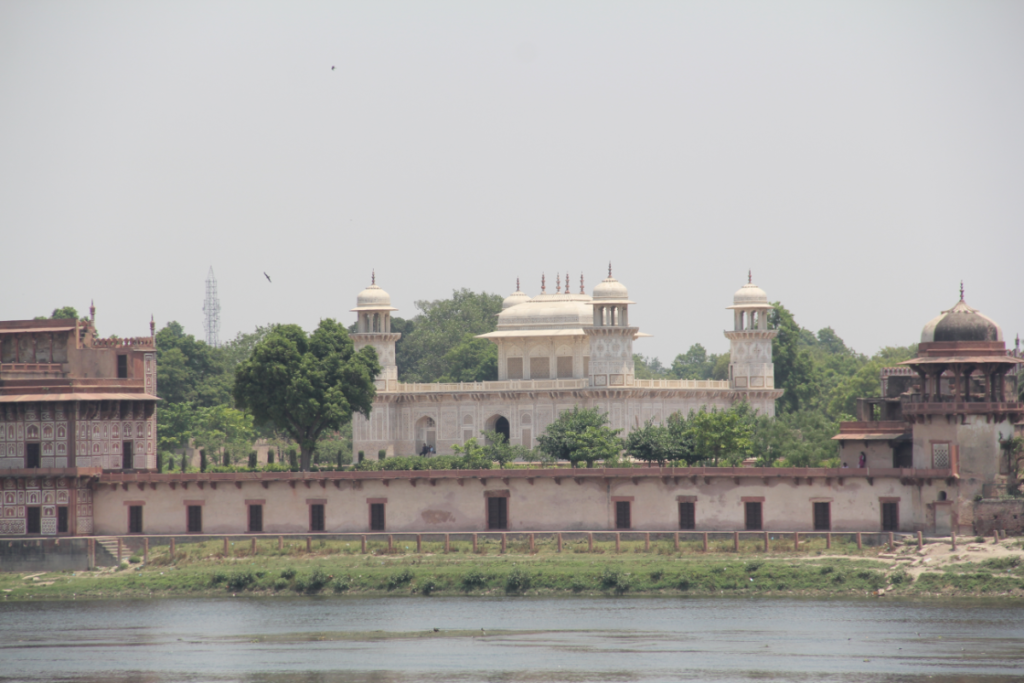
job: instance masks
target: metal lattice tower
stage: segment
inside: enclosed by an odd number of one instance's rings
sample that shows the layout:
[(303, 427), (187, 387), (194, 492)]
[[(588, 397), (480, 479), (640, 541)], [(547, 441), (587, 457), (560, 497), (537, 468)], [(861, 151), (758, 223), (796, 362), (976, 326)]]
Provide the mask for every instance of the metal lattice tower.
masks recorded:
[(203, 308), (205, 315), (205, 319), (203, 324), (206, 335), (206, 343), (210, 346), (215, 347), (219, 347), (220, 313), (220, 306), (217, 291), (217, 282), (211, 265), (206, 282), (206, 297)]

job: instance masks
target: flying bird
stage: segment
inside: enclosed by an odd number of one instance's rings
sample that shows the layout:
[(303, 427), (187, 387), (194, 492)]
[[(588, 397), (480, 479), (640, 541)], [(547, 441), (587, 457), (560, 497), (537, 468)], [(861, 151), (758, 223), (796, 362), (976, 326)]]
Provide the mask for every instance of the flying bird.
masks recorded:
[(334, 70), (335, 70), (335, 66), (332, 65), (331, 69)]
[(272, 283), (272, 281), (269, 275), (265, 272), (263, 273), (267, 280)]

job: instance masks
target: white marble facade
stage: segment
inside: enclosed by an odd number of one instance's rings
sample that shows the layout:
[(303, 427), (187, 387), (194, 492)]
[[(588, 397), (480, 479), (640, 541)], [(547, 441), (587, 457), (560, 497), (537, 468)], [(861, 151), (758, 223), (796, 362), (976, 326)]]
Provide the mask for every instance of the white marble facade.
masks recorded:
[(775, 389), (770, 343), (776, 332), (767, 329), (767, 313), (771, 308), (763, 291), (748, 282), (734, 297), (735, 330), (725, 332), (731, 343), (730, 381), (664, 380), (637, 380), (634, 375), (632, 342), (646, 335), (629, 325), (629, 301), (626, 287), (612, 277), (610, 273), (590, 294), (569, 292), (568, 277), (564, 291), (548, 294), (542, 278), (542, 292), (533, 298), (518, 290), (505, 299), (495, 332), (479, 335), (498, 345), (498, 381), (452, 384), (406, 384), (397, 382), (394, 347), (400, 336), (390, 332), (391, 297), (374, 283), (357, 297), (358, 331), (353, 337), (358, 348), (371, 343), (377, 350), (383, 370), (377, 382), (378, 392), (370, 418), (354, 416), (354, 455), (361, 451), (371, 460), (382, 450), (389, 456), (418, 454), (426, 444), (442, 454), (489, 429), (507, 433), (511, 443), (534, 448), (538, 437), (560, 412), (578, 406), (607, 412), (612, 426), (626, 433), (650, 420), (662, 423), (670, 414), (712, 407), (725, 408), (744, 400), (760, 413), (775, 416), (775, 401), (783, 392)]

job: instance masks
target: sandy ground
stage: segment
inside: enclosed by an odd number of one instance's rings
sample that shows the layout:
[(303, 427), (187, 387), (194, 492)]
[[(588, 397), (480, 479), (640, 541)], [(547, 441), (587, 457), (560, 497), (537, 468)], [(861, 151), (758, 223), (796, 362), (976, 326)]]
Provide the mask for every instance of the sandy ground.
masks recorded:
[(889, 561), (894, 569), (900, 565), (915, 578), (925, 571), (940, 571), (947, 566), (970, 563), (979, 563), (988, 559), (1016, 556), (1021, 558), (1021, 565), (1024, 565), (1024, 549), (1019, 539), (1011, 538), (994, 543), (991, 538), (982, 543), (977, 543), (960, 537), (957, 543), (957, 549), (953, 550), (950, 542), (946, 540), (926, 542), (920, 550), (916, 544), (898, 546), (894, 552), (883, 552), (878, 555), (878, 560)]

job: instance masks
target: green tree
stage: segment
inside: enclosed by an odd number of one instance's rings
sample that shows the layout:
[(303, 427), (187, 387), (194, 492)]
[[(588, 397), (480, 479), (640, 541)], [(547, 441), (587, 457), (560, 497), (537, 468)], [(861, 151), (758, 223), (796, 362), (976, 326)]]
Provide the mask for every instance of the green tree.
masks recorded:
[(193, 435), (196, 445), (211, 453), (218, 453), (223, 451), (226, 455), (233, 452), (247, 452), (251, 447), (254, 438), (253, 417), (226, 405), (198, 408), (194, 417)]
[(373, 347), (367, 346), (356, 352), (352, 341), (344, 327), (331, 319), (325, 319), (309, 337), (296, 325), (278, 325), (255, 347), (250, 357), (236, 368), (234, 396), (238, 405), (251, 411), (257, 422), (271, 424), (288, 434), (301, 448), (301, 470), (308, 471), (317, 442), (324, 433), (337, 430), (350, 421), (354, 412), (369, 416), (376, 391), (373, 379), (382, 371)]
[(713, 355), (714, 361), (711, 376), (707, 379), (722, 381), (729, 380), (730, 353), (724, 353), (723, 354)]
[(324, 466), (330, 466), (339, 467), (350, 464), (352, 460), (352, 450), (351, 423), (347, 423), (340, 430), (324, 435), (317, 443), (314, 456), (314, 463)]
[(54, 309), (50, 317), (52, 319), (79, 319), (79, 315), (76, 308), (69, 306), (65, 306), (60, 308)]
[(1024, 459), (1024, 437), (1018, 436), (1008, 436), (1004, 439), (1000, 433), (999, 438), (999, 444), (1007, 463), (1007, 471), (1010, 475), (1007, 490), (1010, 495), (1017, 496), (1021, 495), (1020, 486), (1021, 479), (1020, 474), (1022, 459)]
[(232, 373), (234, 368), (249, 357), (256, 345), (266, 337), (274, 328), (274, 323), (261, 326), (257, 326), (253, 332), (247, 333), (239, 332), (234, 339), (224, 344), (221, 348), (222, 362)]
[(194, 436), (197, 421), (196, 410), (191, 402), (175, 403), (169, 403), (161, 402), (158, 406), (158, 446), (160, 450), (169, 450), (187, 447), (190, 439)]
[(853, 353), (845, 344), (845, 343), (835, 332), (831, 327), (826, 327), (818, 331), (816, 335), (817, 345), (822, 348), (825, 352), (836, 355), (852, 355)]
[(631, 431), (626, 438), (625, 447), (627, 454), (641, 461), (663, 465), (668, 461), (675, 459), (672, 435), (666, 426), (654, 424), (652, 420), (648, 420), (643, 427)]
[(709, 359), (705, 348), (700, 343), (691, 345), (686, 353), (677, 355), (671, 366), (671, 373), (678, 379), (698, 380), (707, 379), (713, 366), (709, 364)]
[(475, 335), (467, 333), (459, 344), (449, 350), (442, 359), (446, 370), (440, 381), (445, 382), (477, 382), (497, 380), (497, 346), (488, 340), (475, 338)]
[(903, 361), (913, 358), (916, 354), (916, 344), (905, 347), (885, 347), (866, 362), (851, 376), (843, 378), (832, 391), (828, 405), (828, 414), (836, 419), (854, 415), (856, 410), (856, 399), (861, 398), (877, 397), (881, 395), (881, 369), (894, 366)]
[[(769, 315), (769, 325), (779, 332), (772, 343), (772, 349), (775, 377), (775, 387), (785, 389), (784, 395), (777, 401), (777, 408), (781, 411), (796, 411), (809, 401), (813, 393), (813, 364), (808, 350), (800, 348), (801, 330), (791, 313), (779, 303), (774, 302), (774, 309)], [(811, 333), (811, 339), (816, 342), (816, 338)]]
[(158, 395), (169, 403), (193, 402), (196, 406), (207, 407), (231, 403), (232, 379), (222, 350), (214, 348), (186, 333), (180, 323), (172, 321), (156, 333)]
[(557, 460), (567, 460), (575, 466), (584, 461), (588, 467), (593, 467), (594, 461), (614, 458), (623, 448), (623, 440), (617, 436), (622, 430), (609, 428), (607, 414), (600, 414), (597, 409), (582, 409), (576, 406), (571, 410), (563, 411), (537, 439), (539, 449)]
[(462, 445), (456, 444), (451, 447), (454, 454), (462, 459), (462, 462), (456, 464), (456, 468), (461, 469), (492, 469), (492, 459), (488, 453), (486, 447), (480, 444), (477, 439), (474, 437), (469, 439)]
[(485, 439), (484, 453), (489, 460), (496, 462), (501, 469), (518, 459), (525, 459), (530, 450), (521, 445), (510, 444), (506, 436), (502, 433), (491, 431), (484, 431), (483, 435)]
[(774, 462), (774, 466), (800, 467), (837, 466), (838, 445), (831, 438), (838, 433), (839, 423), (829, 418), (823, 411), (815, 409), (806, 409), (777, 416), (776, 420), (790, 430), (793, 439), (785, 446), (783, 455)]
[(635, 369), (634, 372), (635, 379), (659, 379), (666, 378), (668, 374), (668, 370), (663, 366), (658, 358), (649, 358), (641, 354), (634, 354), (633, 357)]
[(672, 461), (682, 461), (689, 465), (695, 464), (698, 460), (695, 448), (695, 443), (686, 418), (678, 411), (669, 416), (666, 422), (672, 449)]
[(400, 379), (405, 382), (438, 382), (450, 372), (446, 359), (449, 351), (462, 344), (467, 335), (478, 335), (493, 331), (497, 323), (497, 314), (501, 312), (502, 296), (485, 293), (476, 293), (464, 288), (453, 292), (452, 299), (431, 301), (417, 301), (415, 305), (421, 313), (411, 321), (392, 320), (392, 330), (404, 334), (396, 347), (396, 360), (398, 364)]
[(689, 431), (694, 443), (696, 457), (706, 465), (715, 466), (721, 465), (735, 467), (741, 465), (743, 460), (750, 455), (751, 443), (751, 428), (735, 410), (718, 410), (714, 407), (709, 411), (703, 408), (700, 412), (692, 413), (687, 420)]
[(750, 429), (750, 457), (757, 458), (756, 467), (771, 467), (787, 453), (791, 453), (795, 447), (797, 441), (796, 434), (783, 420), (756, 413), (746, 401), (734, 405), (731, 409)]

